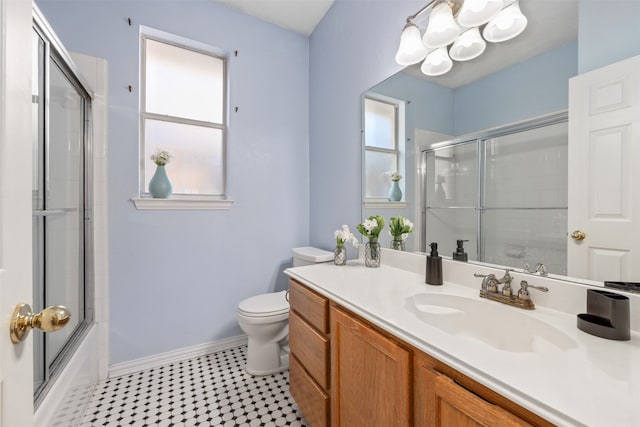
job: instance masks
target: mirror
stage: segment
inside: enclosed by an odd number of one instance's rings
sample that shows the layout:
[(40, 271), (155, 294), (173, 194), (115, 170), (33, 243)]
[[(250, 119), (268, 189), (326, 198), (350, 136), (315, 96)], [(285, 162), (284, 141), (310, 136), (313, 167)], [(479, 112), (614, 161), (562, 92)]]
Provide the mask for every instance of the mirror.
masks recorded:
[[(363, 218), (376, 213), (387, 218), (400, 214), (409, 218), (416, 224), (416, 231), (407, 241), (406, 250), (422, 251), (425, 245), (421, 221), (422, 215), (421, 160), (421, 151), (438, 146), (439, 142), (459, 139), (464, 136), (564, 111), (568, 108), (568, 79), (578, 74), (578, 56), (584, 54), (585, 46), (578, 47), (578, 0), (554, 2), (551, 8), (549, 2), (521, 0), (520, 7), (529, 20), (529, 25), (521, 37), (499, 44), (489, 44), (484, 54), (470, 62), (456, 63), (449, 73), (439, 77), (425, 77), (419, 70), (420, 64), (408, 67), (365, 92), (362, 99), (380, 97), (398, 102), (404, 110), (404, 147), (402, 151), (404, 181), (402, 187), (405, 196), (399, 204), (371, 199), (363, 200)], [(441, 245), (441, 255), (450, 256), (455, 246), (455, 239)], [(507, 266), (522, 269), (525, 262), (514, 256), (514, 264)], [(366, 194), (366, 167), (363, 167), (363, 194)], [(363, 166), (366, 161), (363, 141)], [(415, 22), (422, 30), (425, 26)]]

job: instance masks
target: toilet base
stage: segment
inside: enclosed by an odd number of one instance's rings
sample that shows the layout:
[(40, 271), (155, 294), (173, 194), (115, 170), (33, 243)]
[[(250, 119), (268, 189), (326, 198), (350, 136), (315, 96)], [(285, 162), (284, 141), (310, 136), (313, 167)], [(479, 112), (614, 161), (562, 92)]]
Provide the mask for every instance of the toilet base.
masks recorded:
[(270, 375), (286, 371), (289, 369), (289, 354), (282, 354), (280, 357), (280, 364), (277, 368), (264, 370), (256, 370), (250, 369), (248, 365), (245, 366), (245, 371), (249, 374), (253, 376), (263, 376)]
[(288, 370), (289, 365), (289, 350), (288, 341), (277, 343), (272, 342), (268, 343), (261, 343), (255, 340), (249, 338), (247, 352), (246, 356), (247, 360), (245, 371), (251, 375), (258, 376), (268, 375), (277, 373)]

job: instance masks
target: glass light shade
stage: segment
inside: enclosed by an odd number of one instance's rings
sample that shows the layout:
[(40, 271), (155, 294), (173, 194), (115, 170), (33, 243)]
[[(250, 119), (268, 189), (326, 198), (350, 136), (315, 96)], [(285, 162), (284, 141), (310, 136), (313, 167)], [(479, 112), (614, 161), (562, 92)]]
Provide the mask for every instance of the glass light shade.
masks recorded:
[(446, 47), (441, 47), (428, 54), (425, 60), (421, 66), (421, 70), (425, 75), (432, 76), (438, 76), (447, 73), (451, 69), (453, 64), (451, 59), (448, 54)]
[(523, 32), (527, 25), (528, 21), (526, 17), (522, 13), (520, 9), (518, 0), (513, 3), (504, 9), (493, 19), (488, 23), (483, 32), (483, 35), (486, 40), (492, 42), (501, 42), (514, 38)]
[(457, 20), (460, 25), (469, 28), (481, 25), (489, 21), (499, 13), (503, 6), (503, 0), (465, 0), (458, 14)]
[(451, 8), (445, 3), (440, 3), (433, 8), (430, 15), (428, 25), (423, 38), (424, 45), (429, 48), (437, 48), (448, 45), (454, 41), (459, 34), (460, 30), (453, 17)]
[(418, 28), (415, 24), (411, 23), (406, 26), (401, 35), (401, 39), (399, 47), (395, 57), (396, 62), (401, 65), (411, 65), (417, 63), (426, 57), (427, 50), (422, 41), (420, 32)]
[(458, 61), (467, 61), (475, 58), (481, 55), (486, 48), (486, 43), (481, 36), (478, 27), (471, 28), (459, 36), (451, 47), (449, 52), (451, 59)]

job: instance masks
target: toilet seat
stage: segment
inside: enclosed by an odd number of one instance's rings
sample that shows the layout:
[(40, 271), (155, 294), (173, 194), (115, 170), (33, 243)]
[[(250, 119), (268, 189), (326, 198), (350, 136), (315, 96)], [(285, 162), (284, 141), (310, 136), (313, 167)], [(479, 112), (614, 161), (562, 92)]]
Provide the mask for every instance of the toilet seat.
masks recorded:
[(270, 293), (258, 295), (248, 298), (240, 302), (238, 309), (239, 313), (247, 317), (265, 317), (276, 316), (289, 313), (289, 304), (285, 298), (286, 291), (282, 291), (275, 293)]

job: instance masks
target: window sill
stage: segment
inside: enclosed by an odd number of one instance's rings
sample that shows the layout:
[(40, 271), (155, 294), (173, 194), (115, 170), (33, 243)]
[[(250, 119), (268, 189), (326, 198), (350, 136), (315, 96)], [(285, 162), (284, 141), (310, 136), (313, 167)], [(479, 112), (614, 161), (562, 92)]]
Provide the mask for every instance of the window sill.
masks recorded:
[(377, 201), (364, 201), (364, 208), (371, 209), (397, 209), (408, 208), (408, 202), (404, 201), (395, 202), (382, 200)]
[(137, 210), (228, 210), (232, 208), (234, 201), (229, 199), (219, 200), (221, 199), (202, 199), (170, 198), (166, 199), (152, 198), (131, 198)]

